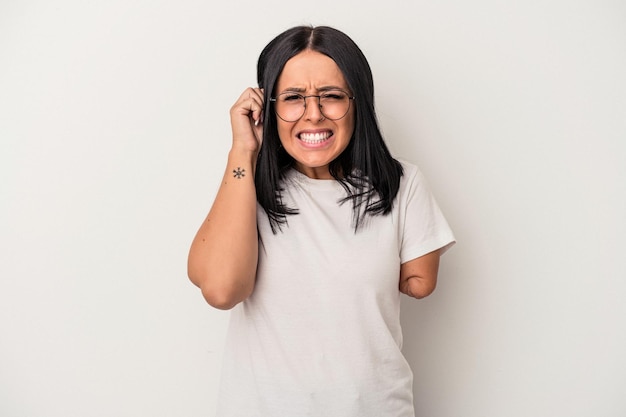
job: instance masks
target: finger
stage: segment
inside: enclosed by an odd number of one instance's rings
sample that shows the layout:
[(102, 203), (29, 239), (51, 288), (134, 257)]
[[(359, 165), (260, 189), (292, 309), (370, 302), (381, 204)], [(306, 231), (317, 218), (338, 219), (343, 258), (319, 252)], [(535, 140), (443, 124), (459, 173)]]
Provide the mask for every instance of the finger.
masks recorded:
[(232, 110), (237, 113), (251, 118), (251, 119), (256, 120), (258, 119), (262, 110), (263, 103), (258, 98), (255, 94), (250, 93), (244, 93), (235, 104)]
[(254, 122), (254, 125), (257, 126), (262, 123), (263, 117), (263, 108), (265, 101), (261, 92), (257, 89), (253, 89), (250, 93), (250, 95), (248, 99), (250, 104), (250, 116)]
[(254, 134), (259, 144), (262, 142), (263, 134), (263, 123), (261, 118), (260, 118), (255, 121), (251, 123), (251, 127)]
[(263, 101), (264, 95), (264, 90), (261, 88), (251, 88), (253, 87), (249, 88), (249, 93), (252, 94), (256, 95), (261, 101)]
[(258, 88), (252, 88), (249, 92), (250, 95), (249, 98), (252, 99), (258, 103), (261, 109), (261, 113), (260, 111), (258, 115), (255, 112), (255, 116), (259, 116), (257, 117), (253, 117), (256, 123), (256, 124), (260, 123), (260, 120), (262, 120), (263, 112), (263, 108), (265, 104), (264, 94), (262, 89)]
[(248, 109), (253, 120), (254, 120), (257, 125), (261, 119), (264, 102), (264, 96), (262, 90), (258, 88), (248, 88), (246, 91), (247, 97), (245, 101), (248, 106)]

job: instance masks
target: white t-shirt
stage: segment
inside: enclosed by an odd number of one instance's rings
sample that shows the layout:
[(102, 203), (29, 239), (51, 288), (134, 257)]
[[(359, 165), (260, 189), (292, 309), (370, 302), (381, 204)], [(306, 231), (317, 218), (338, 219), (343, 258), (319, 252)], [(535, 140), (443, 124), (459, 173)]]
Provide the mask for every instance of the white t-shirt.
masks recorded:
[(379, 417), (384, 416), (413, 417), (412, 372), (401, 351), (399, 272), (401, 264), (440, 248), (446, 249), (454, 243), (454, 236), (417, 167), (403, 162), (404, 173), (392, 212), (385, 216), (368, 216), (364, 225), (355, 233), (352, 220), (353, 211), (350, 200), (341, 205), (337, 202), (347, 194), (336, 180), (313, 180), (294, 170), (288, 173), (284, 182), (283, 201), (288, 207), (299, 209), (299, 214), (287, 217), (288, 225), (276, 234), (272, 233), (265, 211), (259, 207), (257, 213), (260, 242), (257, 278), (253, 295), (232, 310), (225, 350), (217, 417)]

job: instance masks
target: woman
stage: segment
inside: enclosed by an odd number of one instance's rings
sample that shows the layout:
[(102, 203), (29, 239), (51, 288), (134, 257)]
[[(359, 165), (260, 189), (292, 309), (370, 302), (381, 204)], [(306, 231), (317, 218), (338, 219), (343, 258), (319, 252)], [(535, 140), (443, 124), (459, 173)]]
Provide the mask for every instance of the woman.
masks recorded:
[(219, 309), (233, 309), (226, 345), (217, 416), (242, 416), (413, 416), (412, 373), (400, 350), (402, 341), (399, 317), (400, 292), (419, 299), (430, 294), (435, 288), (440, 256), (455, 240), (417, 167), (392, 158), (382, 138), (375, 116), (373, 82), (369, 64), (356, 44), (346, 35), (332, 27), (300, 27), (290, 28), (271, 41), (261, 53), (258, 64), (258, 88), (247, 88), (230, 110), (233, 140), (223, 181), (210, 212), (197, 233), (190, 250), (188, 269), (190, 280), (199, 287), (208, 303)]

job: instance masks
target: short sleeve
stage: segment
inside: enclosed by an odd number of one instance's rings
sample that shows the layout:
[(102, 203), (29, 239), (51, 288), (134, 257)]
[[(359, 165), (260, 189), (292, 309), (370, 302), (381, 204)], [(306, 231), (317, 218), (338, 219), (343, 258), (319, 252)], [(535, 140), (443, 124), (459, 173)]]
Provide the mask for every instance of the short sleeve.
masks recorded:
[(399, 222), (400, 256), (401, 263), (405, 263), (440, 248), (442, 254), (456, 242), (452, 231), (440, 208), (430, 190), (425, 178), (417, 166), (401, 161), (404, 171), (401, 181), (398, 197)]

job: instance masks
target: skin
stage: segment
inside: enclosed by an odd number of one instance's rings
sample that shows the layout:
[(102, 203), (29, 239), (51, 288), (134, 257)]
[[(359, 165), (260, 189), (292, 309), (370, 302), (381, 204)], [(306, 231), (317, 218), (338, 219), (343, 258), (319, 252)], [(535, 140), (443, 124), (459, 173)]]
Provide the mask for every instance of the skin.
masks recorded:
[[(254, 288), (258, 258), (258, 241), (256, 217), (256, 193), (254, 185), (256, 162), (263, 134), (261, 113), (264, 101), (264, 91), (257, 88), (247, 88), (230, 109), (232, 144), (222, 182), (210, 211), (198, 231), (191, 245), (188, 260), (188, 275), (191, 281), (200, 288), (207, 302), (217, 309), (229, 309), (250, 296)], [(331, 179), (328, 166), (348, 145), (354, 130), (354, 112), (353, 105), (345, 117), (334, 121), (324, 118), (320, 111), (315, 98), (308, 98), (304, 116), (296, 122), (287, 122), (277, 119), (279, 137), (284, 148), (294, 158), (296, 169), (313, 179)], [(342, 73), (332, 59), (317, 52), (305, 50), (287, 62), (278, 80), (277, 92), (295, 91), (303, 95), (316, 95), (325, 88), (332, 86), (349, 91)], [(422, 298), (432, 293), (436, 285), (440, 254), (438, 250), (400, 265), (399, 290), (411, 297)], [(321, 144), (311, 146), (303, 143), (300, 136), (304, 133), (328, 133), (330, 137)], [(235, 175), (234, 170), (244, 174)]]
[[(295, 159), (295, 169), (314, 179), (331, 179), (328, 166), (334, 160), (345, 150), (349, 143), (354, 130), (354, 106), (350, 106), (349, 112), (342, 118), (338, 120), (325, 119), (321, 112), (316, 98), (307, 98), (307, 105), (304, 115), (297, 122), (286, 122), (278, 118), (278, 133), (282, 144), (287, 153)], [(284, 67), (277, 83), (277, 94), (288, 92), (296, 92), (303, 95), (317, 95), (330, 87), (338, 88), (348, 92), (350, 91), (341, 71), (334, 61), (326, 55), (310, 50), (305, 50), (288, 61)], [(330, 135), (323, 143), (311, 145), (301, 139), (301, 134), (308, 134), (317, 133)]]
[[(258, 242), (256, 216), (256, 193), (254, 183), (254, 176), (258, 152), (261, 142), (263, 126), (254, 122), (260, 121), (263, 102), (263, 90), (256, 88), (247, 88), (230, 109), (232, 136), (232, 144), (222, 182), (210, 211), (198, 231), (192, 243), (188, 258), (188, 275), (191, 281), (200, 288), (205, 299), (212, 306), (219, 309), (228, 310), (247, 298), (253, 292), (258, 258)], [(233, 170), (244, 170), (244, 176), (235, 176)]]
[(401, 265), (399, 289), (403, 293), (411, 297), (419, 299), (423, 298), (429, 295), (434, 291), (436, 287), (439, 264), (440, 256), (440, 251), (436, 250), (420, 257), (407, 262)]

